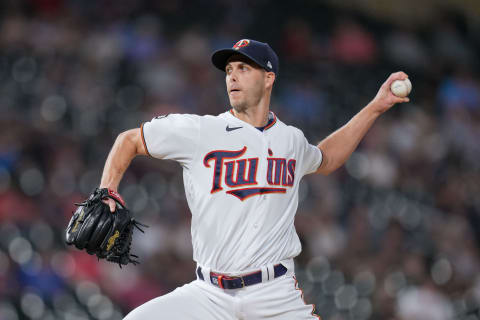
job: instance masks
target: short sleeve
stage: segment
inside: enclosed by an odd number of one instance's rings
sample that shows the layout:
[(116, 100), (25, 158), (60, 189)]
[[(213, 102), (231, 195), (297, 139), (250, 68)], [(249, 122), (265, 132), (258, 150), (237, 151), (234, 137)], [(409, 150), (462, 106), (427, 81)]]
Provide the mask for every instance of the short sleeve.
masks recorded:
[(187, 166), (194, 159), (200, 134), (201, 117), (197, 115), (185, 114), (169, 114), (169, 115), (157, 117), (148, 122), (143, 123), (141, 128), (143, 143), (148, 154), (153, 157), (161, 159), (168, 159), (178, 161), (183, 166)]
[(301, 166), (300, 168), (301, 172), (301, 176), (303, 176), (315, 172), (322, 163), (323, 156), (321, 150), (317, 146), (310, 144), (301, 131), (299, 129), (299, 136), (298, 136), (300, 151)]

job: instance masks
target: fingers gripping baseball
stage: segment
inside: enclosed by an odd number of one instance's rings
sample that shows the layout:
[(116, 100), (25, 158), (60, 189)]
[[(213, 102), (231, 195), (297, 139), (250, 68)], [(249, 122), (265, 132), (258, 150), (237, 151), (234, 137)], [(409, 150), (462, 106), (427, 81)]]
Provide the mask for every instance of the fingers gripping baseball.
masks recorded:
[(406, 73), (399, 71), (401, 72), (392, 73), (388, 78), (382, 85), (379, 90), (374, 100), (378, 106), (380, 112), (384, 112), (391, 108), (391, 107), (397, 103), (409, 102), (409, 97), (403, 97), (397, 96), (392, 92), (391, 87), (392, 83), (397, 80), (403, 80), (408, 79), (408, 75)]
[(394, 81), (399, 80), (403, 80), (408, 79), (408, 75), (402, 71), (391, 74), (387, 80), (385, 81), (380, 90), (384, 94), (387, 101), (391, 103), (392, 105), (396, 103), (408, 102), (410, 98), (406, 97), (400, 97), (395, 95), (391, 90), (391, 86)]

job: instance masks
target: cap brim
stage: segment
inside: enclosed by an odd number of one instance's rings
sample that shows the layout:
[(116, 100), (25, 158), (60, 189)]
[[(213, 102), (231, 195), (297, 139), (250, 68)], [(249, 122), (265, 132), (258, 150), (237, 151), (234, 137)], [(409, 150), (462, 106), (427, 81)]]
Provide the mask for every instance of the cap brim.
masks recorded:
[(261, 67), (265, 68), (263, 65), (249, 55), (234, 49), (220, 49), (222, 50), (218, 50), (213, 53), (211, 59), (214, 66), (223, 71), (225, 71), (225, 68), (228, 60), (232, 55), (237, 54), (244, 56), (251, 60)]

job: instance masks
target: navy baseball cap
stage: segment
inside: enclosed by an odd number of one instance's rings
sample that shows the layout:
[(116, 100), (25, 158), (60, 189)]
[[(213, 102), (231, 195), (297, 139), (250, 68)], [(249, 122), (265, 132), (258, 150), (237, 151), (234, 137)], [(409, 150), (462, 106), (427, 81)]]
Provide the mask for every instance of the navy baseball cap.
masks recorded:
[(224, 71), (228, 60), (233, 54), (240, 54), (248, 58), (266, 70), (266, 71), (273, 72), (278, 76), (278, 57), (271, 47), (267, 43), (246, 39), (242, 39), (234, 44), (232, 48), (221, 49), (214, 52), (211, 58), (213, 64), (220, 70)]

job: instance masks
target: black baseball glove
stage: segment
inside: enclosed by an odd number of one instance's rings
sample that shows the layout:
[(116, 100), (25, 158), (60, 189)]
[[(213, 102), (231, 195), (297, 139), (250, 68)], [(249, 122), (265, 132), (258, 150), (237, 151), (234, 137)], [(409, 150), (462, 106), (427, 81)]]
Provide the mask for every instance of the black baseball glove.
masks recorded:
[[(78, 207), (70, 221), (66, 231), (66, 243), (72, 245), (81, 250), (85, 249), (90, 255), (95, 255), (100, 259), (105, 259), (114, 263), (118, 263), (120, 267), (129, 263), (138, 264), (137, 256), (130, 253), (130, 249), (134, 227), (142, 232), (144, 232), (139, 226), (148, 227), (132, 219), (132, 213), (125, 206), (125, 202), (117, 192), (104, 188), (96, 188), (86, 201), (79, 203), (75, 203)], [(113, 199), (117, 204), (115, 212), (110, 212), (109, 206), (101, 200), (108, 198)]]

